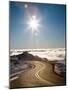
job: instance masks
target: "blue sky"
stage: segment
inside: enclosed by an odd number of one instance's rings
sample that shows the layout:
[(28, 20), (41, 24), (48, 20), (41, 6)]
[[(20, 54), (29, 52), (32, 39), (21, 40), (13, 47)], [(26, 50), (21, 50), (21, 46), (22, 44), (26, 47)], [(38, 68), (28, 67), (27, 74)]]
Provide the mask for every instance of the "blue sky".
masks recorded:
[[(65, 46), (65, 11), (66, 7), (65, 9), (66, 6), (64, 5), (48, 4), (31, 3), (15, 2), (10, 2), (10, 7), (9, 11), (10, 15), (9, 19), (10, 39), (10, 48), (12, 49), (16, 49), (31, 48), (64, 48)], [(27, 21), (28, 22), (29, 22), (28, 15), (30, 15), (30, 17), (34, 15), (36, 15), (37, 18), (35, 19), (39, 20), (39, 23), (37, 35), (32, 34), (31, 28), (28, 29)], [(27, 5), (27, 8), (24, 6)]]

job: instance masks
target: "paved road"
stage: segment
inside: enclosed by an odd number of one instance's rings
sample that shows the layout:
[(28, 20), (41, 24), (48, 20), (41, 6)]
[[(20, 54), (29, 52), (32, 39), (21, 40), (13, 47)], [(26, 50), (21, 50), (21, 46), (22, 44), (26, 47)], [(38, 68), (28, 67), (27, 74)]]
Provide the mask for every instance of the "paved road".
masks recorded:
[[(15, 78), (10, 81), (10, 88), (14, 88), (27, 87), (41, 86), (48, 86), (55, 85), (57, 84), (52, 81), (46, 78), (49, 78), (46, 76), (49, 76), (45, 74), (45, 76), (43, 73), (46, 69), (48, 74), (49, 70), (53, 67), (49, 66), (50, 65), (46, 63), (41, 61), (24, 61), (26, 62), (30, 64), (36, 65), (35, 66), (35, 67), (28, 70), (24, 72), (19, 75), (16, 76), (16, 78), (14, 77)], [(63, 78), (59, 77), (58, 80), (60, 79), (60, 80)], [(54, 77), (55, 79), (56, 75), (54, 75)], [(43, 78), (44, 75), (45, 78)], [(52, 79), (52, 78), (51, 77), (51, 79)], [(55, 81), (56, 80), (54, 80), (54, 81)]]

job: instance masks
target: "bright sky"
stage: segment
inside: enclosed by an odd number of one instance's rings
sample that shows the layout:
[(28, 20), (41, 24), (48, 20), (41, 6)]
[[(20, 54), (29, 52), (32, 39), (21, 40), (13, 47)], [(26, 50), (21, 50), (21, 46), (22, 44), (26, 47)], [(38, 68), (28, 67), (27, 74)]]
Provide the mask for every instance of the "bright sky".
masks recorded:
[(65, 46), (65, 14), (66, 6), (64, 5), (48, 4), (31, 3), (15, 2), (10, 2), (10, 47), (11, 49), (15, 49), (32, 48), (64, 48)]

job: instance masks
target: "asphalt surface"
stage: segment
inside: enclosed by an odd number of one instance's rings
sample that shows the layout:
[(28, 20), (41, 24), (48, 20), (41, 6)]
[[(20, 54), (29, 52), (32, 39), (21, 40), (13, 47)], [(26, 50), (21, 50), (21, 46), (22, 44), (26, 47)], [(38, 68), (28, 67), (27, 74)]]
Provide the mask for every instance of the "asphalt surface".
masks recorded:
[[(52, 65), (46, 62), (40, 61), (25, 61), (25, 62), (33, 65), (35, 66), (30, 69), (27, 69), (27, 70), (23, 72), (18, 75), (17, 75), (13, 78), (10, 80), (10, 88), (16, 88), (29, 87), (44, 86), (49, 86), (60, 85), (64, 85), (64, 78), (61, 77), (55, 74), (52, 70)], [(50, 75), (51, 74), (53, 75)]]

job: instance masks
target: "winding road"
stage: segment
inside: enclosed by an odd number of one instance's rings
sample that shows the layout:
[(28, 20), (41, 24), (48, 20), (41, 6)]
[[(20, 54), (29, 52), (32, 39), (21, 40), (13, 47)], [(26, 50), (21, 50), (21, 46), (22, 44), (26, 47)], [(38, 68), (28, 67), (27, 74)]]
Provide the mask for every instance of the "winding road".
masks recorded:
[(46, 68), (44, 64), (43, 66), (40, 70), (39, 69), (35, 75), (39, 80), (45, 83), (48, 83), (50, 85), (55, 85), (55, 84), (42, 78), (41, 76), (40, 78), (39, 72), (40, 72)]
[[(48, 64), (47, 62), (39, 61), (23, 61), (30, 64), (35, 65), (35, 67), (30, 69), (23, 72), (18, 75), (16, 75), (16, 78), (11, 80), (10, 83), (10, 88), (15, 88), (28, 87), (41, 86), (48, 86), (59, 85), (61, 84), (59, 83), (64, 84), (63, 80), (64, 82), (63, 78), (62, 78), (54, 73), (52, 71), (52, 65)], [(54, 74), (51, 76), (49, 73), (50, 73)], [(53, 76), (54, 78), (51, 77)], [(48, 76), (50, 75), (50, 77)], [(57, 81), (55, 81), (56, 79)], [(57, 83), (58, 82), (58, 85)]]

